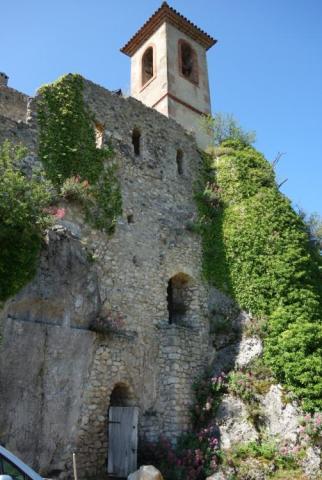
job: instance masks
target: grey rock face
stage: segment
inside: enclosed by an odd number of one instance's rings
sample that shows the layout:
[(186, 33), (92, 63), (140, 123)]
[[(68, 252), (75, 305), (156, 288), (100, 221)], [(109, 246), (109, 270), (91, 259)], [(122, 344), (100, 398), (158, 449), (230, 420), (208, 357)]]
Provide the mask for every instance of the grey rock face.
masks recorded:
[(240, 479), (247, 480), (266, 480), (272, 475), (273, 471), (273, 467), (265, 464), (254, 458), (249, 458), (242, 462), (238, 471), (238, 475)]
[(63, 227), (48, 231), (47, 248), (43, 251), (38, 272), (34, 280), (21, 291), (12, 302), (8, 302), (6, 312), (7, 317), (26, 322), (38, 322), (53, 325), (71, 326), (81, 328), (87, 328), (98, 314), (101, 304), (97, 273), (94, 266), (87, 257), (87, 253), (80, 243), (69, 235)]
[(313, 480), (321, 479), (322, 478), (321, 467), (321, 449), (317, 447), (314, 447), (310, 446), (307, 450), (305, 459), (304, 460), (302, 464), (303, 468), (304, 471), (309, 478)]
[(241, 341), (239, 342), (239, 346), (238, 351), (235, 362), (236, 367), (239, 368), (247, 366), (254, 359), (262, 354), (263, 350), (262, 342), (260, 338), (256, 337), (242, 337)]
[(217, 420), (220, 431), (220, 442), (223, 449), (229, 448), (235, 444), (257, 440), (259, 436), (257, 431), (248, 419), (249, 414), (245, 405), (241, 400), (231, 395), (224, 395), (220, 406), (217, 413)]
[(1, 411), (6, 413), (0, 415), (0, 433), (1, 439), (11, 451), (15, 452), (29, 464), (49, 476), (55, 475), (61, 471), (66, 471), (66, 443), (75, 443), (80, 410), (88, 372), (91, 364), (94, 349), (95, 337), (91, 332), (59, 326), (47, 325), (43, 323), (26, 322), (8, 319), (5, 323), (1, 353), (0, 397)]
[(276, 436), (281, 439), (296, 442), (298, 437), (298, 433), (300, 412), (296, 406), (290, 403), (284, 405), (282, 397), (282, 389), (280, 385), (272, 385), (269, 391), (261, 400), (265, 414), (266, 426), (270, 434)]

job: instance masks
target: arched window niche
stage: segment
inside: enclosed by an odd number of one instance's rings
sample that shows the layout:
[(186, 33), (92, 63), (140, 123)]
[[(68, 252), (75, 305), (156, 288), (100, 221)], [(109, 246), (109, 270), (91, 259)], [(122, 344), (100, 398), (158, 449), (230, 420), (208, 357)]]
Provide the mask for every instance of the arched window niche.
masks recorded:
[(179, 42), (179, 71), (182, 76), (188, 80), (198, 86), (199, 80), (199, 76), (197, 55), (196, 51), (192, 47), (186, 40), (181, 39)]
[(170, 324), (175, 324), (185, 326), (192, 326), (192, 316), (191, 305), (193, 297), (193, 282), (191, 277), (184, 273), (180, 272), (170, 278), (168, 282), (167, 293), (168, 320)]
[(142, 57), (142, 74), (141, 76), (142, 80), (141, 85), (142, 87), (146, 85), (154, 76), (155, 72), (154, 59), (154, 50), (152, 46), (149, 46), (145, 51)]

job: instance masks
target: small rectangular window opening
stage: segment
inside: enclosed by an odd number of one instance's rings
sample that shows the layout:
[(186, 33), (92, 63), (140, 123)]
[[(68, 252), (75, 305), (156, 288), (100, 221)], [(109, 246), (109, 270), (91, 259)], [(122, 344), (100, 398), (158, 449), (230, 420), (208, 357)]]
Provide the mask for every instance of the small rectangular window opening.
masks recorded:
[(95, 123), (95, 131), (96, 147), (100, 149), (102, 148), (104, 139), (104, 133), (105, 129), (103, 124), (97, 123)]

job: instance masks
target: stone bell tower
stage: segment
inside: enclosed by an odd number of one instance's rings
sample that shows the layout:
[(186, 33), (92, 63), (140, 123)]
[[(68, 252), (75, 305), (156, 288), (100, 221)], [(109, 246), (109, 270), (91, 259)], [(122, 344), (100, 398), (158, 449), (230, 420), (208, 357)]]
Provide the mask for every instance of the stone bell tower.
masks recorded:
[(131, 96), (141, 101), (148, 106), (175, 120), (187, 130), (195, 135), (198, 144), (202, 149), (209, 145), (209, 139), (200, 127), (200, 116), (211, 112), (206, 51), (215, 44), (216, 40), (203, 31), (163, 1), (161, 6), (120, 51), (131, 57)]

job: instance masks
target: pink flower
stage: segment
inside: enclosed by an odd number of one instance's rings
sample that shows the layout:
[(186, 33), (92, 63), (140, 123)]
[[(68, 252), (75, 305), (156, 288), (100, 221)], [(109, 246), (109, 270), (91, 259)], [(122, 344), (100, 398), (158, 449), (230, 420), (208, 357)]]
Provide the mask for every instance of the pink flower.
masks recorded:
[(65, 208), (57, 208), (55, 214), (54, 212), (54, 217), (58, 219), (62, 219), (65, 215), (66, 211), (65, 212)]
[(60, 219), (64, 217), (66, 212), (64, 208), (59, 208), (55, 206), (51, 206), (49, 207), (44, 209), (43, 211), (48, 214), (53, 216), (58, 219)]

